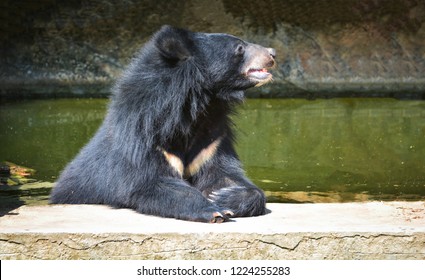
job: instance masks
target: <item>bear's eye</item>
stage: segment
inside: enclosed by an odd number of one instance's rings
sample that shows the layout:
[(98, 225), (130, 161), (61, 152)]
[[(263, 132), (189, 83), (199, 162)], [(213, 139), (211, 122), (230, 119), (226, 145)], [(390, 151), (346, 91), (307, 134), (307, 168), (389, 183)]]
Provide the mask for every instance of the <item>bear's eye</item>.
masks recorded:
[(240, 44), (236, 47), (236, 51), (235, 54), (239, 56), (243, 55), (245, 51), (245, 46), (241, 44)]

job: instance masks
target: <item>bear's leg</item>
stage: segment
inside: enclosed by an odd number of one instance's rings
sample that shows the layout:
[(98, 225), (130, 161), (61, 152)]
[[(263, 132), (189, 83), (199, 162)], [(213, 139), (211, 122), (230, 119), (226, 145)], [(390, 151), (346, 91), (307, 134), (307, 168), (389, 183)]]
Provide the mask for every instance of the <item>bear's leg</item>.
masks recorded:
[(209, 201), (196, 189), (192, 187), (182, 180), (162, 177), (151, 185), (148, 190), (144, 189), (134, 192), (132, 196), (132, 208), (141, 213), (146, 214), (179, 219), (192, 221), (216, 223), (220, 223), (228, 220), (233, 213), (225, 208), (218, 207)]
[(240, 166), (240, 161), (231, 155), (221, 154), (204, 166), (202, 170), (192, 178), (192, 182), (195, 187), (200, 190), (207, 199), (219, 207), (224, 209), (228, 209), (233, 212), (235, 217), (243, 217), (263, 215), (266, 213), (266, 199), (263, 191), (256, 186), (245, 176), (243, 171)]

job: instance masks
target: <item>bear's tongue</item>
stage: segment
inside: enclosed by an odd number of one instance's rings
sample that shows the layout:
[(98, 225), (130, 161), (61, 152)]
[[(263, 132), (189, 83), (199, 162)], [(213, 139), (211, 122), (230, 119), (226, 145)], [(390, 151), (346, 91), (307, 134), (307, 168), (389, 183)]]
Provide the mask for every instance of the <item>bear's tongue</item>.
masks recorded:
[(267, 70), (268, 69), (263, 68), (261, 69), (249, 69), (247, 75), (256, 79), (262, 80), (268, 78), (270, 74)]

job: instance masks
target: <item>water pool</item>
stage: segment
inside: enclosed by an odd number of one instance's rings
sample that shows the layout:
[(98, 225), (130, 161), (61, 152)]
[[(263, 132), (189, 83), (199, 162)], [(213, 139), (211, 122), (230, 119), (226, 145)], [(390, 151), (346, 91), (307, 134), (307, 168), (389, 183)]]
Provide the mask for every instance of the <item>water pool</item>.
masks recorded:
[[(312, 100), (296, 99), (248, 99), (239, 109), (234, 119), (238, 138), (237, 150), (249, 178), (266, 192), (269, 202), (293, 202), (300, 203), (345, 202), (379, 200), (425, 200), (425, 102), (417, 100), (400, 100), (381, 98), (341, 98)], [(6, 203), (12, 199), (23, 204), (45, 204), (52, 185), (62, 169), (76, 154), (95, 132), (103, 119), (108, 103), (107, 99), (48, 99), (4, 102), (0, 105), (0, 161), (7, 161), (35, 169), (36, 173), (32, 177), (42, 183), (11, 188), (0, 185), (0, 203)]]

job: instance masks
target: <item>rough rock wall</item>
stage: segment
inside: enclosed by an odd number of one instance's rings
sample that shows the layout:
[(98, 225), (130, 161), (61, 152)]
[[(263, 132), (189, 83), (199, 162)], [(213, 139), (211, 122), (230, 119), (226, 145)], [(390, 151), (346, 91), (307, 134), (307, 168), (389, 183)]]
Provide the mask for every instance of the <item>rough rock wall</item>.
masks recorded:
[(425, 91), (425, 2), (420, 0), (336, 0), (332, 1), (292, 0), (243, 1), (237, 0), (192, 0), (188, 1), (146, 0), (132, 0), (122, 1), (100, 0), (95, 1), (81, 0), (58, 1), (54, 0), (24, 1), (5, 0), (0, 3), (0, 93), (4, 95), (37, 94), (107, 94), (114, 79), (119, 75), (134, 53), (162, 24), (169, 24), (204, 32), (221, 32), (230, 33), (248, 40), (276, 48), (279, 64), (275, 72), (274, 83), (248, 92), (252, 96), (296, 96), (379, 95), (384, 94), (423, 98)]

